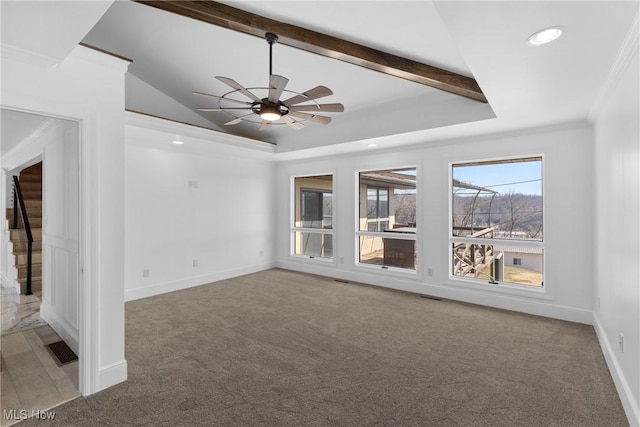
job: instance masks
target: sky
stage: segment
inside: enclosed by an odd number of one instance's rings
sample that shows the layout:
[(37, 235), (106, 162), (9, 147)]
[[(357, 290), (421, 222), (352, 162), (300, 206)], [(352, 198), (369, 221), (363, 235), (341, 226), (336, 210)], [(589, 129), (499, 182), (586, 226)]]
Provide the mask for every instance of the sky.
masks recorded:
[(511, 192), (516, 193), (538, 195), (542, 194), (542, 161), (531, 161), (503, 164), (493, 164), (473, 166), (454, 166), (453, 171), (453, 178), (468, 183), (488, 188), (503, 194), (507, 194)]

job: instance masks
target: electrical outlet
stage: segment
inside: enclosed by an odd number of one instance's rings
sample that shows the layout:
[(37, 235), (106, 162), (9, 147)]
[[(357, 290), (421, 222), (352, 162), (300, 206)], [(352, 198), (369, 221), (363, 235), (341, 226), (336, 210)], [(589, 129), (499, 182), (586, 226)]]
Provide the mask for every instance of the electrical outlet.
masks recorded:
[(344, 257), (340, 257), (340, 264), (344, 264)]
[(432, 275), (433, 277), (433, 268), (429, 267), (427, 270), (427, 275), (431, 277)]
[(150, 275), (150, 270), (148, 269), (143, 269), (143, 278), (148, 278)]
[(260, 250), (260, 257), (264, 256), (264, 251), (262, 250)]
[(620, 332), (619, 335), (618, 341), (619, 343), (621, 352), (624, 353), (624, 336), (622, 332)]
[(193, 267), (198, 267), (198, 259), (193, 259)]

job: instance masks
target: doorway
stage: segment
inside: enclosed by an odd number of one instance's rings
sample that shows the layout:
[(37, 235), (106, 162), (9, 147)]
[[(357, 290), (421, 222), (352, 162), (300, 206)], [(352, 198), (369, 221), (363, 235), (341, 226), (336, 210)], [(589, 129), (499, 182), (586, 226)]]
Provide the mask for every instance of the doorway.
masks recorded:
[[(2, 108), (2, 131), (0, 148), (2, 172), (2, 211), (7, 214), (19, 211), (23, 229), (11, 229), (9, 222), (3, 221), (0, 270), (2, 281), (3, 332), (1, 353), (3, 426), (20, 421), (23, 415), (53, 407), (79, 396), (79, 356), (80, 280), (79, 150), (79, 124), (74, 121)], [(23, 265), (19, 256), (21, 245), (10, 239), (11, 235), (27, 234), (24, 226), (25, 222), (30, 223), (31, 234), (42, 238), (32, 253), (31, 295), (25, 295)], [(24, 212), (14, 194), (14, 176), (19, 176), (18, 187), (25, 187), (25, 192), (37, 193), (35, 186), (26, 183), (33, 181), (34, 164), (41, 167), (41, 202), (23, 200)], [(29, 210), (39, 204), (42, 208), (40, 218), (36, 215), (29, 220)], [(15, 319), (5, 318), (5, 313), (15, 312)], [(41, 274), (41, 283), (32, 279)], [(5, 311), (13, 303), (13, 309)], [(30, 321), (24, 322), (26, 316)]]

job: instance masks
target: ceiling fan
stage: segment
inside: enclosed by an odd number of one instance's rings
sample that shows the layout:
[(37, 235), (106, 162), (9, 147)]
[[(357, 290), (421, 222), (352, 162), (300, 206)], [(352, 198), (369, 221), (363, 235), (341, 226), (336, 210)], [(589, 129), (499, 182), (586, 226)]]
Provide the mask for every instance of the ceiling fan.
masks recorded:
[[(231, 78), (219, 76), (214, 77), (235, 90), (220, 96), (194, 91), (193, 94), (201, 96), (211, 97), (218, 100), (218, 107), (212, 108), (198, 108), (197, 111), (212, 112), (223, 111), (233, 115), (234, 119), (225, 123), (225, 125), (232, 125), (247, 121), (255, 122), (256, 116), (260, 118), (260, 130), (268, 129), (273, 122), (282, 121), (294, 130), (301, 130), (304, 126), (301, 121), (309, 121), (328, 125), (332, 117), (316, 114), (320, 112), (344, 112), (344, 106), (339, 103), (319, 104), (315, 100), (334, 94), (331, 90), (324, 86), (318, 86), (302, 93), (284, 90), (289, 80), (285, 77), (272, 74), (272, 53), (273, 45), (279, 40), (276, 34), (266, 33), (265, 38), (269, 45), (269, 88), (249, 88), (268, 90), (268, 97), (261, 98)], [(249, 102), (227, 97), (239, 91), (253, 102)], [(279, 100), (284, 91), (295, 95), (285, 100)], [(231, 112), (249, 110), (249, 114), (237, 116)], [(243, 105), (242, 107), (228, 106), (227, 102), (237, 105)], [(302, 104), (306, 102), (313, 102), (310, 104)]]

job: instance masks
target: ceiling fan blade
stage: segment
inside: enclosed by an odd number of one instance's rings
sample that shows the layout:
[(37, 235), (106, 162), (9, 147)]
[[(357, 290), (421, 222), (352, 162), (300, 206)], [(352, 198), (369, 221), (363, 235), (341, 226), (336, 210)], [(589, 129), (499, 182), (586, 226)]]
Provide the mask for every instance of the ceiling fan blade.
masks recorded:
[[(288, 114), (293, 116), (296, 117), (315, 122), (323, 124), (327, 124), (331, 121), (331, 117), (311, 114), (301, 112), (293, 111), (290, 110)], [(285, 117), (287, 116), (282, 116)]]
[(252, 113), (250, 114), (238, 117), (237, 118), (223, 124), (226, 125), (234, 125), (239, 123), (243, 121), (244, 118), (254, 115), (254, 113)]
[(280, 118), (291, 128), (297, 131), (297, 130), (301, 130), (304, 126), (304, 125), (285, 115)]
[(288, 79), (282, 76), (276, 75), (271, 75), (270, 78), (269, 96), (268, 97), (269, 101), (273, 103), (278, 103), (280, 97), (286, 86), (289, 81)]
[(232, 102), (240, 104), (251, 105), (251, 103), (230, 98), (224, 97), (222, 97), (215, 95), (205, 93), (196, 91), (191, 92), (196, 95), (203, 96), (211, 97), (219, 100)]
[(327, 96), (334, 94), (330, 89), (324, 86), (318, 86), (300, 95), (297, 95), (282, 102), (287, 106), (290, 106), (298, 103), (312, 100)]
[(323, 104), (315, 105), (317, 104), (309, 105), (300, 105), (288, 107), (290, 111), (300, 111), (323, 112), (344, 112), (344, 106), (339, 103), (331, 103), (329, 104)]
[(223, 108), (219, 108), (215, 107), (217, 108), (197, 108), (197, 111), (203, 111), (207, 112), (216, 111), (238, 110), (251, 110), (251, 107), (239, 107)]
[(271, 122), (266, 120), (263, 120), (259, 128), (260, 131), (266, 130), (270, 128), (271, 126)]
[(261, 99), (249, 91), (243, 86), (238, 83), (234, 80), (229, 78), (220, 76), (216, 76), (215, 78), (220, 81), (237, 90), (238, 90), (246, 96), (253, 100), (257, 102), (261, 102)]

